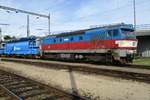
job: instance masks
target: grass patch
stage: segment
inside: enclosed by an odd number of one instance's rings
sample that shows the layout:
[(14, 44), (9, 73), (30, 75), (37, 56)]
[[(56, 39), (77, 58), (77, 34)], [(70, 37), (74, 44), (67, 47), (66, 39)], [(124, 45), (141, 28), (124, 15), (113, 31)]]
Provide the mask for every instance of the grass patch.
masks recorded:
[(141, 57), (139, 58), (135, 58), (133, 62), (133, 64), (140, 65), (145, 65), (150, 67), (150, 57), (144, 58), (145, 57)]

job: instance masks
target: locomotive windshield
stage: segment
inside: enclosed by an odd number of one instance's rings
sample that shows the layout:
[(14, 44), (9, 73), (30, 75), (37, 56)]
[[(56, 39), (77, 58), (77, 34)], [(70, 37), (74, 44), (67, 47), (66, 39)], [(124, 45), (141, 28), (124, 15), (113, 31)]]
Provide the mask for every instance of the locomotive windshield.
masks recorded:
[(123, 36), (124, 34), (126, 38), (129, 39), (135, 39), (136, 37), (134, 30), (122, 28), (121, 31), (123, 34)]

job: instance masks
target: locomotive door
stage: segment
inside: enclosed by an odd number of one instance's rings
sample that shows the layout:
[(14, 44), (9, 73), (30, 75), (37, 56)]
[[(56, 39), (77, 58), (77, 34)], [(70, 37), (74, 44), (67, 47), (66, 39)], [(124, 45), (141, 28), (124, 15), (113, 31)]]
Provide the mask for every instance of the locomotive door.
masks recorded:
[(63, 50), (63, 53), (60, 54), (60, 57), (66, 59), (67, 59), (71, 58), (71, 54), (68, 52), (70, 49), (70, 43), (69, 42), (70, 38), (68, 37), (64, 37), (63, 40), (63, 45), (61, 46), (64, 46), (60, 48)]
[(105, 48), (105, 41), (104, 43), (105, 37), (105, 33), (101, 33), (97, 34), (93, 34), (92, 37), (92, 49), (100, 49)]
[(63, 47), (64, 45), (63, 49), (66, 50), (70, 50), (69, 41), (69, 37), (65, 37), (64, 39), (64, 43)]
[(97, 41), (99, 37), (98, 34), (93, 34), (92, 37), (92, 49), (94, 49), (98, 48), (98, 44), (96, 43), (99, 41)]
[(108, 30), (106, 34), (107, 36), (107, 40), (111, 41), (107, 43), (106, 42), (106, 47), (110, 49), (112, 45), (113, 35), (113, 30)]

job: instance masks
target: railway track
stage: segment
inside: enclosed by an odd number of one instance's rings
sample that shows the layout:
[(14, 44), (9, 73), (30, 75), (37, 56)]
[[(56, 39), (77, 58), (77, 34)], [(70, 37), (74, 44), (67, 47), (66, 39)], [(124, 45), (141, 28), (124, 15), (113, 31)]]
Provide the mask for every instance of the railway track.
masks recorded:
[(38, 67), (43, 67), (57, 69), (64, 69), (68, 70), (77, 71), (90, 74), (100, 74), (109, 76), (125, 78), (126, 79), (131, 79), (139, 81), (141, 81), (145, 82), (150, 83), (150, 70), (146, 69), (136, 68), (122, 67), (118, 67), (112, 66), (114, 67), (108, 66), (104, 66), (88, 64), (84, 64), (78, 63), (79, 64), (73, 63), (67, 63), (63, 62), (49, 61), (38, 60), (30, 59), (20, 59), (12, 58), (14, 59), (10, 58), (2, 58), (2, 60), (6, 61), (17, 62), (21, 63), (34, 65)]
[(8, 92), (4, 87), (0, 85), (0, 100), (14, 100), (19, 99), (13, 95), (12, 95), (9, 93)]
[(74, 94), (70, 94), (61, 90), (55, 89), (57, 88), (50, 87), (34, 81), (17, 75), (3, 71), (0, 70), (0, 100), (84, 100), (86, 99)]

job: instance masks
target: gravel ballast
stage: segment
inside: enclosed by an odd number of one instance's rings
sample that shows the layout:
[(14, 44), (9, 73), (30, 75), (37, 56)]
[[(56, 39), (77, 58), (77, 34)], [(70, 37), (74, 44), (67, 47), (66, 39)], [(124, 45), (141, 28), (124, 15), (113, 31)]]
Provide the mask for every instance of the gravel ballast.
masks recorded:
[(54, 86), (70, 92), (75, 91), (80, 94), (83, 95), (89, 96), (93, 98), (96, 98), (102, 100), (150, 100), (150, 84), (142, 82), (138, 82), (136, 81), (123, 79), (100, 75), (87, 74), (65, 70), (61, 70), (53, 69), (38, 67), (31, 65), (20, 64), (18, 63), (1, 61), (0, 64), (0, 69), (7, 71), (10, 71), (22, 76), (41, 82), (45, 84)]

